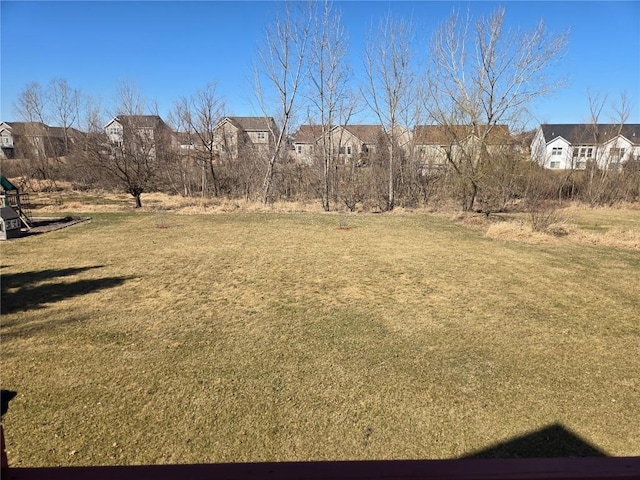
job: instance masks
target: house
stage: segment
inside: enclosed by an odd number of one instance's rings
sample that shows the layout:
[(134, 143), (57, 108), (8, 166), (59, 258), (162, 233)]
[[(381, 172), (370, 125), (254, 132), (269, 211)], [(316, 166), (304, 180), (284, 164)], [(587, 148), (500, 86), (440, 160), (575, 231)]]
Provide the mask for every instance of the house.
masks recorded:
[(316, 154), (321, 151), (317, 147), (322, 137), (323, 129), (322, 125), (301, 125), (298, 129), (292, 140), (293, 148), (293, 158), (301, 163), (308, 164), (312, 164)]
[(135, 135), (138, 141), (149, 141), (153, 143), (163, 140), (176, 144), (176, 140), (173, 131), (163, 120), (159, 115), (118, 115), (108, 122), (104, 128), (105, 132), (110, 143), (116, 145), (122, 145), (128, 135)]
[(140, 159), (144, 158), (155, 160), (160, 152), (178, 149), (178, 141), (174, 132), (159, 115), (118, 115), (108, 122), (104, 128), (106, 134), (111, 155), (116, 156), (122, 155), (131, 156)]
[(193, 132), (175, 132), (175, 138), (177, 143), (177, 147), (180, 153), (187, 154), (198, 149), (201, 144), (201, 140), (197, 133)]
[(6, 122), (2, 122), (0, 125), (0, 147), (4, 153), (6, 149), (13, 149), (14, 145), (13, 128), (12, 123)]
[(489, 153), (497, 154), (501, 151), (513, 149), (513, 142), (507, 125), (498, 124), (490, 127), (483, 125), (478, 126), (468, 125), (417, 125), (413, 132), (413, 139), (414, 157), (423, 170), (444, 168), (447, 164), (449, 157), (453, 159), (457, 158), (461, 155), (471, 155), (483, 136), (484, 144)]
[(216, 126), (214, 130), (214, 149), (223, 158), (237, 159), (243, 150), (249, 148), (258, 152), (269, 152), (274, 147), (279, 130), (273, 118), (269, 117), (224, 117)]
[(1, 122), (0, 127), (0, 158), (57, 157), (68, 154), (72, 146), (82, 137), (83, 133), (74, 128), (53, 127), (41, 122)]
[(542, 167), (550, 169), (584, 169), (590, 164), (602, 169), (618, 169), (630, 161), (638, 161), (640, 157), (640, 124), (542, 124), (537, 130), (531, 144), (531, 159)]
[[(383, 128), (379, 125), (347, 125), (343, 126), (335, 126), (329, 129), (326, 134), (327, 144), (333, 148), (341, 162), (346, 163), (354, 161), (359, 165), (367, 165), (371, 153), (375, 151), (383, 140)], [(296, 159), (304, 164), (312, 161), (313, 155), (323, 143), (322, 127), (318, 125), (302, 125), (295, 136), (293, 142)]]

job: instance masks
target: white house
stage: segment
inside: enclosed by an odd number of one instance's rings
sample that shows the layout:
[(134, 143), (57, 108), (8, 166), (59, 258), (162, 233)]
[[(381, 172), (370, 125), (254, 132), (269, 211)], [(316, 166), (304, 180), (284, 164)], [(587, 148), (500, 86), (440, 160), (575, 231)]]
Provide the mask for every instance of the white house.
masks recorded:
[(620, 169), (627, 161), (640, 159), (640, 124), (542, 124), (537, 130), (531, 144), (531, 154), (532, 160), (544, 168), (553, 169), (585, 169), (590, 163), (604, 169)]

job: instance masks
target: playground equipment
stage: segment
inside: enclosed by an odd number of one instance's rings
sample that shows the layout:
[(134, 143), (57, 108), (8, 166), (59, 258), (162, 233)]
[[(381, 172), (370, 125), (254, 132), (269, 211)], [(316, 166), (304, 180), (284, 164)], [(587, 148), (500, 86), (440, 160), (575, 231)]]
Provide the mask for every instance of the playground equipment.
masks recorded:
[(27, 228), (31, 230), (33, 223), (30, 217), (30, 212), (26, 206), (29, 205), (29, 195), (24, 193), (20, 193), (18, 188), (11, 183), (4, 175), (0, 175), (0, 206), (5, 207), (11, 207), (18, 215), (22, 224)]

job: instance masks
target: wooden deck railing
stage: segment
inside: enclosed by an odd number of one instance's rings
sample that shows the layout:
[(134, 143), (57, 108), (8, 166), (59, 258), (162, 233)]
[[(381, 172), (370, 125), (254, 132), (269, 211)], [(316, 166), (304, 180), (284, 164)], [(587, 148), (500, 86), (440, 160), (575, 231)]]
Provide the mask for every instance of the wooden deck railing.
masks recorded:
[(103, 480), (108, 479), (131, 480), (211, 480), (215, 479), (236, 480), (289, 480), (298, 479), (310, 480), (331, 479), (335, 480), (428, 479), (455, 480), (534, 480), (538, 479), (553, 480), (601, 480), (640, 479), (640, 458), (595, 457), (591, 458), (516, 459), (470, 459), (448, 460), (384, 461), (268, 463), (181, 465), (37, 468), (11, 468), (3, 471), (2, 480)]
[[(462, 480), (640, 480), (640, 457), (607, 457), (600, 451), (560, 425), (552, 426), (472, 454), (467, 458), (447, 460), (334, 461), (242, 463), (175, 465), (105, 466), (73, 467), (10, 468), (7, 463), (4, 432), (0, 425), (0, 434), (2, 442), (2, 480), (103, 480), (108, 479), (131, 480), (288, 480), (298, 479), (311, 480), (330, 479), (335, 480), (415, 480), (419, 479)], [(484, 456), (498, 456), (510, 451), (513, 456), (526, 453), (532, 440), (537, 444), (543, 443), (553, 448), (547, 452), (580, 452), (585, 455), (602, 455), (581, 457), (562, 456), (555, 458), (477, 458)], [(2, 390), (2, 414), (6, 412), (9, 401), (16, 393)]]

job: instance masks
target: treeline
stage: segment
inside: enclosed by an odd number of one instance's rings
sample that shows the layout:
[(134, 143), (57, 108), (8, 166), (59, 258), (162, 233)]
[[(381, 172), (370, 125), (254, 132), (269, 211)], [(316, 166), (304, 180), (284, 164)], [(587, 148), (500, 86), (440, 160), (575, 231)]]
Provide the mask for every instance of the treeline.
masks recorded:
[[(78, 188), (124, 188), (141, 204), (142, 193), (156, 190), (187, 196), (225, 197), (270, 202), (277, 199), (321, 202), (325, 210), (359, 209), (389, 211), (396, 206), (411, 207), (452, 204), (466, 211), (498, 211), (514, 208), (536, 210), (553, 201), (580, 200), (599, 205), (640, 199), (638, 171), (633, 162), (621, 170), (602, 170), (593, 161), (586, 170), (548, 171), (529, 161), (529, 139), (521, 132), (531, 103), (563, 86), (554, 73), (568, 42), (565, 34), (549, 35), (542, 22), (530, 31), (521, 32), (504, 27), (504, 9), (499, 8), (488, 17), (451, 16), (434, 34), (427, 49), (417, 46), (413, 22), (387, 15), (365, 40), (362, 77), (358, 83), (348, 56), (348, 40), (339, 11), (328, 3), (284, 3), (283, 11), (267, 29), (257, 55), (255, 94), (264, 116), (275, 118), (269, 150), (258, 150), (248, 142), (239, 146), (237, 156), (228, 159), (211, 150), (217, 122), (227, 114), (224, 98), (216, 91), (215, 82), (177, 100), (166, 120), (174, 131), (193, 136), (196, 148), (186, 153), (157, 137), (152, 144), (137, 133), (129, 133), (130, 141), (115, 146), (107, 140), (104, 127), (107, 118), (122, 115), (136, 116), (157, 112), (134, 85), (121, 84), (110, 116), (95, 100), (61, 80), (53, 80), (46, 87), (34, 82), (26, 86), (15, 103), (21, 120), (56, 125), (63, 130), (64, 155), (51, 155), (47, 148), (33, 149), (19, 165), (2, 165), (6, 175), (70, 181)], [(330, 137), (333, 126), (349, 124), (365, 111), (383, 127), (377, 146), (365, 163), (345, 162)], [(427, 165), (406, 138), (407, 126), (439, 125), (446, 129), (450, 145), (443, 164)], [(300, 123), (318, 126), (320, 140), (311, 164), (297, 162), (292, 154), (291, 137)], [(504, 149), (495, 149), (491, 139), (497, 129), (506, 124), (513, 135)], [(462, 135), (459, 125), (469, 126), (475, 140), (470, 145), (468, 131)]]
[[(26, 188), (30, 188), (29, 179), (47, 180), (54, 189), (59, 181), (68, 182), (77, 190), (98, 190), (127, 191), (133, 195), (156, 191), (188, 197), (213, 197), (254, 201), (262, 201), (264, 176), (269, 158), (265, 152), (256, 151), (249, 145), (232, 161), (214, 163), (215, 180), (207, 161), (194, 155), (184, 155), (169, 148), (145, 166), (144, 183), (141, 171), (129, 172), (130, 180), (112, 171), (116, 166), (94, 146), (74, 144), (67, 156), (40, 158), (36, 156), (2, 162), (2, 173), (12, 178), (21, 178)], [(640, 202), (640, 167), (632, 161), (620, 170), (597, 169), (596, 162), (589, 163), (584, 170), (547, 170), (532, 162), (526, 151), (494, 155), (485, 161), (484, 170), (478, 172), (478, 189), (472, 210), (486, 212), (521, 211), (534, 212), (545, 211), (566, 201), (579, 201), (595, 206), (613, 205), (619, 202)], [(468, 185), (451, 165), (426, 166), (413, 157), (404, 154), (399, 157), (393, 178), (396, 206), (404, 208), (457, 209), (468, 210), (466, 203), (470, 195)], [(334, 164), (330, 173), (329, 198), (330, 210), (345, 211), (388, 211), (388, 177), (390, 157), (388, 149), (381, 148), (371, 154), (368, 164), (359, 166), (356, 162)], [(276, 163), (269, 201), (323, 202), (324, 178), (325, 173), (320, 155), (310, 164), (298, 162), (292, 155), (285, 155)], [(91, 147), (96, 154), (89, 155)]]

